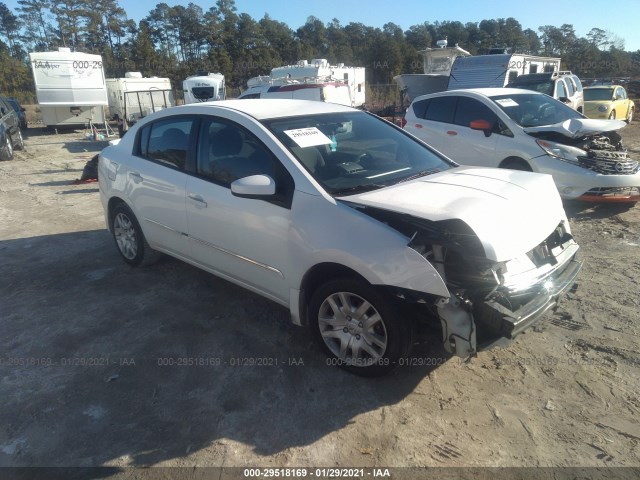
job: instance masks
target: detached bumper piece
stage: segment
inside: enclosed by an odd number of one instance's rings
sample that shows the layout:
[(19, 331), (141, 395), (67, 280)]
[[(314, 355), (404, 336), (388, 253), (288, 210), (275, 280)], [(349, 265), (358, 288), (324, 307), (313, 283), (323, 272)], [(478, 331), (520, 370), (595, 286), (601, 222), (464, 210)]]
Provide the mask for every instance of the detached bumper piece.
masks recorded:
[(636, 187), (603, 188), (595, 188), (590, 190), (578, 198), (577, 200), (599, 202), (635, 202), (640, 201), (640, 186)]
[(487, 328), (495, 335), (508, 338), (513, 338), (536, 322), (547, 310), (557, 305), (561, 297), (574, 286), (576, 278), (583, 265), (582, 261), (572, 259), (562, 271), (549, 277), (535, 294), (527, 294), (528, 301), (514, 311), (495, 300), (488, 300), (477, 306), (479, 310), (476, 314), (476, 322)]

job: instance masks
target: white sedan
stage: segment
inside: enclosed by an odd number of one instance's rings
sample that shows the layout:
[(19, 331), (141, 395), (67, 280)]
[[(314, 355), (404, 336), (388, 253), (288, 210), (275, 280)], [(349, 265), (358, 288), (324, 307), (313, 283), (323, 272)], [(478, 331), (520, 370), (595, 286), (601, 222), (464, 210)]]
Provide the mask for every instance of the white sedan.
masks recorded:
[(601, 202), (637, 202), (640, 198), (640, 162), (630, 157), (621, 142), (621, 137), (616, 131), (625, 126), (625, 122), (589, 119), (562, 103), (546, 95), (528, 90), (505, 88), (482, 88), (476, 89), (447, 91), (416, 97), (405, 114), (405, 129), (444, 154), (464, 165), (488, 166), (537, 172), (552, 175), (562, 198)]
[(551, 177), (531, 173), (458, 166), (397, 127), (370, 114), (347, 107), (321, 102), (265, 99), (228, 101), (177, 107), (153, 114), (134, 125), (118, 144), (103, 149), (99, 163), (100, 192), (108, 227), (124, 261), (133, 267), (147, 263), (161, 251), (253, 291), (289, 308), (294, 324), (308, 325), (332, 362), (362, 375), (380, 375), (399, 365), (409, 349), (415, 319), (440, 323), (446, 350), (466, 358), (487, 342), (499, 337), (513, 337), (541, 316), (573, 283), (581, 265), (562, 204)]

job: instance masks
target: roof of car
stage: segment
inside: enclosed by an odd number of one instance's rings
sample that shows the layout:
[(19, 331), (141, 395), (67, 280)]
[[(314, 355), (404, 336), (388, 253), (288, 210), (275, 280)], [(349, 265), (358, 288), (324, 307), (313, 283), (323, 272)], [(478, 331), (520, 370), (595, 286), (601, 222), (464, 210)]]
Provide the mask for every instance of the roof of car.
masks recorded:
[(619, 85), (593, 85), (595, 86), (583, 87), (586, 89), (613, 89), (618, 87), (622, 87)]
[(247, 114), (259, 120), (274, 118), (290, 117), (304, 115), (327, 113), (344, 112), (352, 112), (356, 109), (342, 105), (325, 102), (309, 100), (277, 99), (239, 99), (234, 100), (228, 100), (198, 103), (186, 105), (178, 108), (184, 109), (184, 108), (209, 106), (234, 110)]
[(476, 88), (474, 89), (465, 89), (451, 90), (429, 94), (417, 97), (414, 101), (426, 98), (449, 95), (455, 95), (461, 93), (470, 93), (484, 97), (489, 97), (520, 94), (528, 94), (543, 95), (540, 93), (529, 90), (516, 88)]

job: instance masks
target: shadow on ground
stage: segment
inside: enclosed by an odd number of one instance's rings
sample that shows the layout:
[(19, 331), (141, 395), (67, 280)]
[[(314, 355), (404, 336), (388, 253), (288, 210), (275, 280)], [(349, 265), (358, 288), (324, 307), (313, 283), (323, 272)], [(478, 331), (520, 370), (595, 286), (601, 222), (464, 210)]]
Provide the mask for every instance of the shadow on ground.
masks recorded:
[[(165, 257), (153, 266), (131, 270), (120, 260), (109, 234), (104, 229), (0, 242), (0, 319), (0, 346), (5, 362), (0, 368), (0, 396), (4, 402), (0, 414), (0, 466), (95, 466), (124, 457), (130, 465), (151, 465), (206, 448), (212, 449), (211, 460), (224, 462), (224, 438), (248, 444), (257, 455), (272, 455), (291, 447), (308, 445), (358, 420), (360, 414), (402, 401), (430, 371), (426, 368), (403, 368), (382, 379), (364, 379), (327, 365), (325, 358), (305, 329), (291, 325), (286, 309), (181, 262)], [(436, 340), (419, 345), (417, 354), (445, 357)]]
[(637, 203), (592, 203), (573, 200), (573, 201), (566, 200), (564, 203), (564, 207), (568, 217), (571, 220), (588, 220), (609, 218), (626, 212), (635, 207)]

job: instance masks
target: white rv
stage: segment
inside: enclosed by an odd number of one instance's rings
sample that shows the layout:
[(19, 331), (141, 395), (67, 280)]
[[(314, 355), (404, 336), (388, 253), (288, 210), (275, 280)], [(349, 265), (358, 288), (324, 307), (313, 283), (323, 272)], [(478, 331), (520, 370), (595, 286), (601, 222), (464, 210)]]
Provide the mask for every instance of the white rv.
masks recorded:
[[(318, 85), (323, 84), (341, 84), (347, 87), (350, 101), (346, 105), (356, 107), (365, 105), (365, 67), (349, 67), (342, 64), (332, 65), (325, 59), (312, 59), (311, 61), (301, 60), (294, 65), (278, 67), (272, 69), (269, 76), (254, 77), (247, 82), (248, 90), (242, 93), (240, 98), (266, 98), (271, 97), (261, 93), (270, 91), (275, 87), (281, 87), (296, 84)], [(345, 97), (339, 93), (340, 99)], [(332, 93), (338, 93), (339, 89)], [(344, 103), (342, 101), (332, 103)]]
[(111, 118), (125, 119), (130, 123), (134, 123), (138, 120), (156, 111), (175, 106), (175, 102), (169, 78), (150, 77), (146, 78), (139, 72), (126, 72), (124, 78), (110, 78), (106, 80), (108, 96), (109, 112)]
[(291, 82), (279, 85), (263, 85), (251, 87), (240, 96), (239, 99), (262, 98), (296, 99), (320, 101), (350, 106), (353, 104), (350, 91), (348, 86), (340, 82), (327, 82), (309, 83)]
[(560, 58), (544, 57), (520, 54), (509, 54), (503, 53), (477, 56), (460, 56), (456, 58), (451, 69), (447, 90), (474, 88), (500, 88), (505, 86), (521, 74), (552, 72), (560, 70)]
[(217, 100), (225, 100), (225, 79), (223, 74), (219, 73), (205, 73), (199, 72), (197, 75), (188, 77), (183, 81), (184, 99), (184, 103), (187, 104)]
[(36, 93), (44, 124), (48, 126), (83, 126), (88, 122), (102, 124), (106, 122), (104, 107), (108, 105), (103, 65), (101, 56), (76, 52), (71, 52), (69, 48), (60, 48), (54, 52), (35, 52), (29, 54), (35, 83)]

